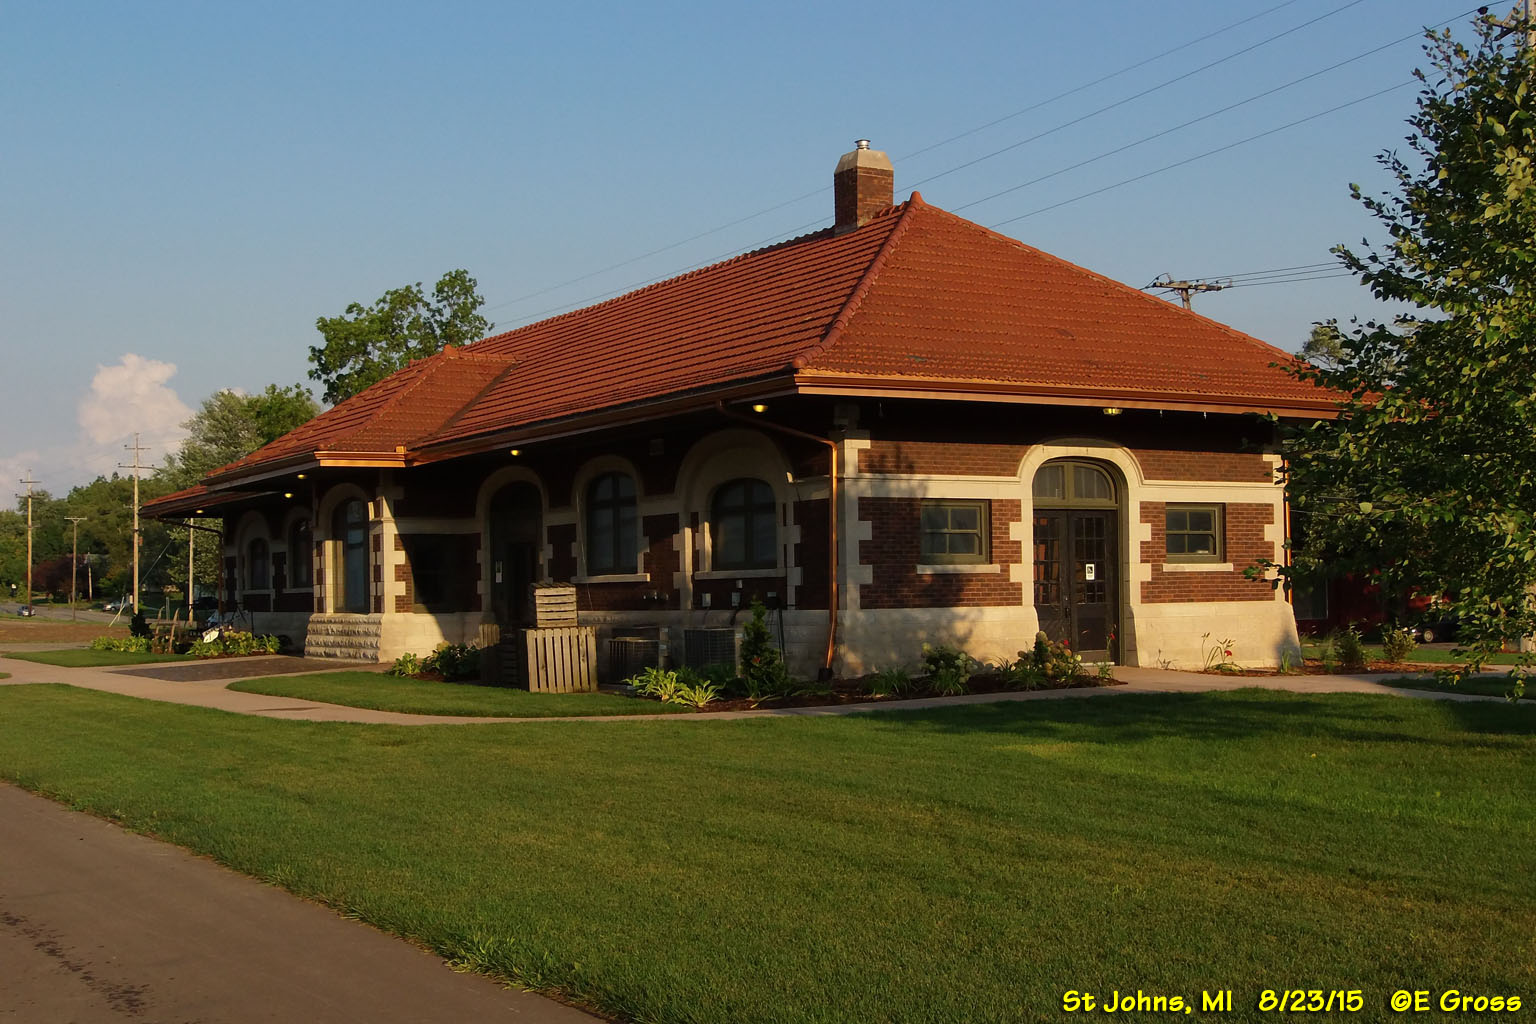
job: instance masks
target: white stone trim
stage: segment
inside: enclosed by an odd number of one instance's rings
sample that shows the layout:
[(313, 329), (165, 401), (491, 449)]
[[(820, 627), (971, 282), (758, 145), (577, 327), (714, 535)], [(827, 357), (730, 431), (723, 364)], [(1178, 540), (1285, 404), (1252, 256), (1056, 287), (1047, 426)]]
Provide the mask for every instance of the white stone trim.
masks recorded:
[(1229, 573), (1235, 571), (1233, 563), (1229, 562), (1218, 563), (1208, 562), (1166, 562), (1161, 565), (1165, 573), (1198, 573), (1202, 572), (1223, 573)]
[(571, 582), (575, 584), (595, 584), (649, 582), (651, 577), (645, 573), (612, 573), (614, 574), (584, 575), (573, 576)]
[(762, 568), (731, 570), (727, 569), (709, 570), (700, 571), (694, 574), (694, 579), (709, 581), (713, 580), (774, 578), (785, 575), (785, 569), (777, 568)]
[(915, 567), (916, 574), (921, 575), (969, 574), (996, 574), (1002, 572), (1002, 566), (998, 564), (959, 563), (953, 564), (920, 564)]

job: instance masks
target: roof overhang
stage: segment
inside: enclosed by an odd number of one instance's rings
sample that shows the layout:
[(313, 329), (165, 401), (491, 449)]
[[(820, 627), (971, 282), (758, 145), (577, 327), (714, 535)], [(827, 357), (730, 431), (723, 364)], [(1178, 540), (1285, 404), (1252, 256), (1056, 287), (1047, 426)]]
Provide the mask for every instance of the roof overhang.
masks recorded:
[(179, 492), (144, 503), (141, 510), (144, 515), (157, 520), (179, 519), (203, 516), (218, 516), (221, 508), (236, 504), (245, 504), (257, 499), (279, 495), (278, 491), (244, 490), (212, 491), (203, 489), (199, 494), (195, 488), (189, 491)]
[(991, 402), (1018, 404), (1129, 408), (1233, 414), (1271, 414), (1285, 418), (1334, 419), (1338, 414), (1338, 402), (1324, 398), (1313, 400), (1291, 398), (1267, 400), (1246, 396), (1234, 396), (1095, 387), (1091, 389), (996, 381), (801, 372), (795, 376), (796, 390), (799, 394), (844, 397), (893, 398)]

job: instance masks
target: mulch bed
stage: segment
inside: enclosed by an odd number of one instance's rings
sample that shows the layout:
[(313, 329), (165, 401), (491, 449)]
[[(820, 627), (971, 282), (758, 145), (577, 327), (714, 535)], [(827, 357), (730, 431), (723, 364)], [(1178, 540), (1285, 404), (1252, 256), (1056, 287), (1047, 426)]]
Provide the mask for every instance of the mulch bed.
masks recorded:
[[(1346, 669), (1336, 664), (1328, 668), (1321, 660), (1308, 659), (1301, 665), (1293, 667), (1289, 675), (1362, 675), (1371, 674), (1394, 675), (1417, 674), (1447, 668), (1448, 664), (1436, 663), (1369, 661), (1364, 668)], [(1242, 669), (1230, 670), (1208, 669), (1202, 674), (1249, 677), (1274, 677), (1283, 675), (1278, 669)]]
[[(914, 693), (899, 697), (890, 695), (873, 696), (860, 687), (858, 680), (836, 680), (831, 684), (830, 692), (810, 693), (782, 699), (754, 702), (746, 698), (725, 698), (717, 700), (698, 710), (705, 713), (805, 707), (824, 707), (876, 703), (898, 704), (911, 700), (928, 699), (938, 695), (927, 692)], [(1008, 685), (1000, 676), (978, 675), (970, 678), (965, 695), (1017, 692), (1027, 692), (1021, 688)], [(1089, 675), (1067, 685), (1048, 684), (1032, 688), (1038, 690), (1090, 688), (1125, 684), (1118, 680), (1100, 680), (1097, 676)]]

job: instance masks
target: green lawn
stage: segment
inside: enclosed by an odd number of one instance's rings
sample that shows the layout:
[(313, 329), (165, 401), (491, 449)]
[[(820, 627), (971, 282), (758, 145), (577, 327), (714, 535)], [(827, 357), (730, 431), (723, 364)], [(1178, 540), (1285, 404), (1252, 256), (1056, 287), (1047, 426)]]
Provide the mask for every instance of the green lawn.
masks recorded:
[(93, 667), (109, 667), (190, 660), (196, 660), (194, 655), (160, 653), (104, 651), (85, 648), (75, 648), (46, 651), (18, 652), (8, 652), (5, 656), (9, 658), (68, 668)]
[(537, 694), (510, 688), (436, 682), (399, 678), (376, 672), (342, 671), (244, 680), (229, 685), (231, 690), (319, 701), (355, 707), (416, 714), (498, 717), (555, 717), (678, 713), (689, 710), (680, 706), (607, 693)]
[[(1504, 676), (1466, 678), (1455, 684), (1444, 683), (1432, 677), (1401, 677), (1381, 678), (1376, 681), (1388, 686), (1403, 688), (1491, 696), (1506, 697), (1512, 689), (1511, 682)], [(1528, 683), (1523, 700), (1536, 700), (1536, 687)]]
[[(1444, 648), (1417, 646), (1408, 657), (1407, 661), (1428, 664), (1460, 664), (1465, 659), (1452, 656), (1452, 649)], [(1328, 646), (1311, 640), (1303, 640), (1302, 645), (1303, 657), (1310, 659), (1320, 659)], [(1518, 663), (1519, 654), (1515, 652), (1505, 652), (1494, 655), (1489, 664), (1502, 665), (1513, 665)], [(1368, 660), (1378, 661), (1384, 658), (1382, 644), (1362, 644)]]
[(273, 721), (57, 686), (0, 687), (0, 776), (210, 856), (512, 982), (572, 997), (624, 1018), (669, 1024), (1056, 1021), (1064, 990), (1235, 991), (1234, 1021), (1274, 1020), (1254, 1008), (1261, 987), (1363, 988), (1374, 1020), (1397, 987), (1536, 995), (1536, 892), (1525, 869), (1536, 833), (1523, 780), (1536, 756), (1536, 715), (1523, 707), (1262, 691), (1028, 702), (829, 718), (404, 727)]

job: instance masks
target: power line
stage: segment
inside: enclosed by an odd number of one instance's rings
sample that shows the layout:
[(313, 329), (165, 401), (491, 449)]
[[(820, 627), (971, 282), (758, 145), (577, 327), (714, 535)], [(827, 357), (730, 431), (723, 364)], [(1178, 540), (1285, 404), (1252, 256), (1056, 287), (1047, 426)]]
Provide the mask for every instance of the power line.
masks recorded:
[(1351, 0), (1342, 6), (1213, 61), (1099, 108), (1089, 113), (1062, 123), (1019, 141), (914, 182), (910, 187), (915, 188), (993, 158), (1122, 106), (1246, 54), (1358, 5), (1365, 0)]
[[(705, 266), (710, 265), (743, 253), (753, 251), (769, 245), (777, 243), (823, 225), (824, 218), (819, 217), (792, 228), (782, 230), (744, 247), (735, 246), (724, 252), (693, 264), (681, 270), (675, 270), (647, 279), (643, 282), (626, 285), (580, 299), (550, 307), (530, 314), (525, 314), (519, 318), (522, 322), (519, 326), (524, 326), (529, 323), (535, 322), (548, 316), (555, 315), (624, 294)], [(1326, 115), (1369, 100), (1413, 83), (1407, 82), (1332, 108), (1314, 114), (1229, 144), (1133, 177), (1051, 205), (990, 225), (995, 228), (1070, 204), (1143, 179), (1225, 151), (1288, 129)], [(1192, 124), (1228, 111), (1238, 106), (1259, 99), (1331, 71), (1417, 37), (1421, 34), (1416, 32), (1404, 36), (1310, 74), (1261, 93), (1247, 99), (1212, 112), (1184, 123), (1108, 152), (1059, 170), (1052, 173), (984, 198), (956, 207), (955, 210), (962, 210), (998, 196), (1070, 171), (1092, 162), (1102, 159)], [(516, 303), (527, 298), (557, 290), (569, 284), (588, 279), (622, 266), (628, 265), (687, 243), (750, 220), (765, 213), (785, 207), (823, 193), (825, 189), (818, 189), (811, 192), (731, 222), (719, 228), (697, 234), (681, 242), (671, 244), (645, 254), (562, 283), (551, 286), (515, 300), (500, 304), (492, 309)], [(1347, 9), (1364, 0), (1353, 0), (1349, 4), (1326, 13), (1244, 49), (1173, 79), (1121, 101), (1117, 101), (1116, 105), (1130, 101), (1157, 89), (1226, 61), (1281, 37), (1292, 33)], [(1473, 8), (1440, 22), (1439, 26), (1448, 25), (1477, 11), (1482, 8)], [(912, 188), (969, 165), (968, 163), (915, 182)], [(1040, 137), (1036, 136), (1014, 144), (1006, 149), (1017, 148)], [(1282, 4), (1261, 13), (1267, 13), (1289, 4)], [(1157, 58), (1150, 58), (1131, 68), (1140, 66)], [(926, 148), (931, 149), (945, 143), (939, 143)], [(1085, 86), (1068, 92), (1080, 91)], [(1090, 117), (1095, 115), (1090, 113), (1084, 117)], [(1116, 75), (1104, 76), (1110, 79)], [(1007, 150), (997, 150), (998, 154)], [(973, 130), (965, 134), (974, 134)], [(1174, 50), (1185, 48), (1181, 46)], [(1074, 121), (1066, 124), (1078, 123)]]
[(1268, 130), (1196, 155), (1070, 198), (988, 225), (993, 229), (1025, 219), (1116, 189), (1227, 151), (1331, 114), (1360, 104), (1403, 88), (1417, 84), (1417, 80), (1409, 80)]
[[(1292, 5), (1298, 0), (1286, 0), (1265, 10), (1147, 58), (961, 133), (898, 157), (905, 160), (937, 149), (1130, 72)], [(823, 194), (825, 188), (817, 188), (721, 225), (587, 273), (484, 308), (488, 311), (505, 308), (644, 260)], [(1364, 0), (1352, 0), (1345, 5), (1259, 43), (1148, 90), (1153, 91), (1226, 61), (1356, 5)], [(956, 167), (920, 181), (912, 187), (953, 172)], [(1144, 92), (1117, 102), (1114, 106), (1139, 98)], [(1104, 108), (1084, 117), (1091, 117), (1109, 108)]]
[(1280, 273), (1296, 271), (1307, 271), (1322, 268), (1339, 266), (1336, 262), (1329, 261), (1319, 263), (1280, 268), (1276, 268), (1269, 270), (1229, 274), (1202, 275), (1200, 279), (1208, 279), (1219, 278), (1233, 280), (1257, 276), (1267, 276)]
[(1145, 66), (1204, 41), (1211, 39), (1297, 2), (1297, 0), (1286, 0), (1284, 2), (1194, 39), (1111, 73), (1064, 91), (1003, 116), (940, 141), (902, 155), (899, 159), (906, 160), (960, 140), (1098, 85)]
[(1404, 36), (1285, 83), (1278, 85), (1217, 109), (1041, 176), (1006, 188), (954, 208), (955, 213), (970, 208), (1118, 154), (1293, 87), (1421, 36), (1416, 32)]

